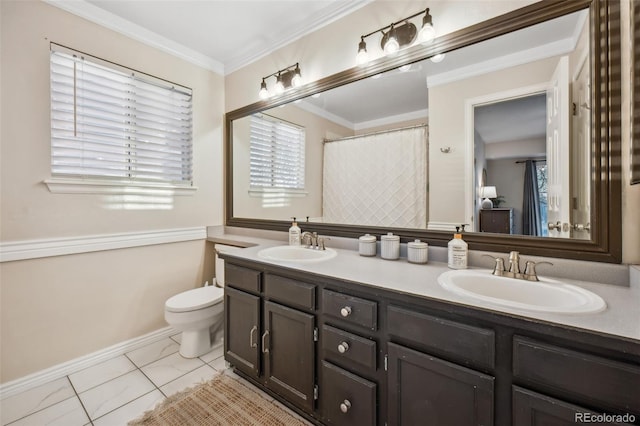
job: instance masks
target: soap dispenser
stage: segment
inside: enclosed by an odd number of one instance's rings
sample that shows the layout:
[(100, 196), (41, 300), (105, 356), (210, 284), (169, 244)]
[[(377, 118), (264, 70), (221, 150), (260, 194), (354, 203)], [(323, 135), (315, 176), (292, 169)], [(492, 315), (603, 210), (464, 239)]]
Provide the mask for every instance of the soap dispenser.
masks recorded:
[(292, 217), (293, 220), (292, 225), (289, 229), (289, 245), (296, 246), (300, 246), (301, 244), (301, 230), (298, 226), (295, 217)]
[[(448, 267), (454, 269), (467, 269), (468, 248), (468, 244), (462, 239), (462, 235), (460, 232), (460, 227), (456, 227), (456, 232), (453, 239), (449, 241), (448, 246)], [(464, 230), (464, 225), (462, 225), (462, 229)]]

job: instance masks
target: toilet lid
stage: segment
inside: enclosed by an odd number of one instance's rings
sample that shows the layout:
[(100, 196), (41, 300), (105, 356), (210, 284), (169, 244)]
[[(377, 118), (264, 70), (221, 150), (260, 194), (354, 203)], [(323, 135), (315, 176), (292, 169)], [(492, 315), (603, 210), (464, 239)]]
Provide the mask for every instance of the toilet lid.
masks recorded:
[(224, 293), (224, 289), (213, 286), (205, 286), (183, 292), (168, 299), (165, 304), (166, 309), (173, 312), (181, 312), (192, 311), (205, 308), (216, 304), (222, 301)]

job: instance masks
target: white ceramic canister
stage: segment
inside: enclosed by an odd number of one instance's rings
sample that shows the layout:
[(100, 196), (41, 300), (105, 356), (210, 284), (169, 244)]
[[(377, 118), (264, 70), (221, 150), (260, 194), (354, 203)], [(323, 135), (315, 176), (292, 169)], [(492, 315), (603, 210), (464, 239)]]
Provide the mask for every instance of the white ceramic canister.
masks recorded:
[(377, 252), (376, 237), (369, 234), (365, 234), (359, 238), (359, 254), (362, 256), (376, 256)]
[(390, 232), (386, 235), (381, 236), (381, 258), (389, 260), (396, 260), (399, 258), (400, 246), (400, 237)]
[(413, 263), (424, 264), (428, 262), (428, 244), (417, 239), (413, 242), (407, 243), (407, 252), (408, 262)]

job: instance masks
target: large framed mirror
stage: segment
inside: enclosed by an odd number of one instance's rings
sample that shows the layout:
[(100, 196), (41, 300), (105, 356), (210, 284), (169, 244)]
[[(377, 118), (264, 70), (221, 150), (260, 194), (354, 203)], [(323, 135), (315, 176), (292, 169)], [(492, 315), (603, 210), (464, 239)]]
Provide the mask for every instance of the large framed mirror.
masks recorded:
[[(421, 238), (435, 245), (445, 245), (456, 225), (467, 224), (465, 239), (472, 249), (500, 251), (517, 250), (527, 254), (610, 262), (621, 262), (620, 103), (620, 14), (618, 2), (577, 0), (537, 3), (436, 39), (432, 45), (410, 47), (391, 57), (386, 57), (303, 86), (300, 90), (247, 106), (226, 114), (226, 225), (286, 231), (290, 225), (289, 216), (297, 216), (303, 227), (328, 235), (356, 237), (365, 233), (380, 234), (392, 231), (405, 239)], [(280, 184), (274, 185), (259, 167), (261, 132), (280, 132), (303, 141), (304, 151), (281, 153), (285, 176), (279, 176)]]

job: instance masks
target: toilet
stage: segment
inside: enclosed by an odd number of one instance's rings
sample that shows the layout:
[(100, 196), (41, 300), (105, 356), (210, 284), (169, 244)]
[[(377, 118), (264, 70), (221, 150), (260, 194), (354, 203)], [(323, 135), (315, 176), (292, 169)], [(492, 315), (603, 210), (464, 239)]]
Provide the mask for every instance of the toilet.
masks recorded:
[(182, 332), (180, 350), (180, 355), (186, 358), (196, 358), (209, 352), (220, 343), (223, 333), (224, 288), (224, 261), (218, 258), (217, 252), (238, 249), (238, 247), (227, 246), (221, 247), (216, 244), (216, 278), (213, 285), (200, 287), (186, 291), (171, 297), (165, 303), (165, 319), (167, 323), (177, 330)]

